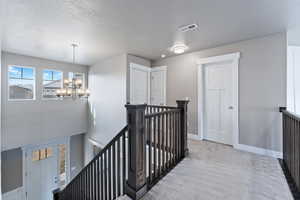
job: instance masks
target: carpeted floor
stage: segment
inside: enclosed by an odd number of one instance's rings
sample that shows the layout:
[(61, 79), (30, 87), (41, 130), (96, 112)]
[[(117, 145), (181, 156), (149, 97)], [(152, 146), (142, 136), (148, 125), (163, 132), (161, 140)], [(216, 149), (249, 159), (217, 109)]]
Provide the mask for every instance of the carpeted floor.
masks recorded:
[(236, 150), (229, 146), (203, 141), (189, 141), (189, 145), (190, 153), (189, 157), (185, 159), (146, 194), (143, 200), (232, 200), (291, 200), (293, 199), (280, 166), (276, 159)]

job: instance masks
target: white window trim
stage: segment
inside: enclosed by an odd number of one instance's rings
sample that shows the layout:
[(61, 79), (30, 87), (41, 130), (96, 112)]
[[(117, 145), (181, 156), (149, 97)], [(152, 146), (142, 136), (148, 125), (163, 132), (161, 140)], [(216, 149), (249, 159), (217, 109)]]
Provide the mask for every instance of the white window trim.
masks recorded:
[[(7, 99), (9, 102), (13, 102), (28, 101), (35, 101), (36, 99), (36, 68), (31, 66), (14, 65), (8, 65), (7, 72)], [(9, 73), (9, 69), (10, 67), (14, 67), (27, 68), (33, 69), (34, 77), (33, 95), (33, 98), (31, 99), (10, 99), (10, 83), (9, 85), (10, 80)]]
[(57, 100), (61, 100), (61, 99), (57, 97), (53, 98), (50, 98), (44, 97), (43, 91), (44, 87), (43, 82), (44, 82), (44, 78), (43, 75), (45, 70), (60, 72), (62, 73), (62, 75), (61, 88), (63, 88), (64, 76), (64, 75), (63, 71), (54, 69), (50, 69), (46, 68), (47, 69), (42, 69), (42, 86), (41, 99), (45, 101)]

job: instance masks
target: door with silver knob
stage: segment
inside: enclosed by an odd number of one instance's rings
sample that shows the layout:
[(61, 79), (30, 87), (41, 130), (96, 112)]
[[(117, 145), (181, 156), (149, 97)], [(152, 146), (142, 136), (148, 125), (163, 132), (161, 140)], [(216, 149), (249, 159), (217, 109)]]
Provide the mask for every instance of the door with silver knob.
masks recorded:
[(204, 128), (205, 126), (204, 137), (205, 139), (210, 140), (221, 143), (233, 145), (233, 109), (234, 111), (233, 102), (233, 78), (232, 67), (231, 63), (223, 63), (218, 63), (210, 64), (206, 65), (204, 69), (205, 101), (205, 121)]

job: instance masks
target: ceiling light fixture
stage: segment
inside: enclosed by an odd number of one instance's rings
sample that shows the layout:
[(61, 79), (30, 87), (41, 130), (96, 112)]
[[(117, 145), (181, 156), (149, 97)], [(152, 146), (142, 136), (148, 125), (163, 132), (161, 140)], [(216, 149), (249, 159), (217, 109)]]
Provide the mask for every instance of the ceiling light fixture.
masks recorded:
[(162, 53), (161, 58), (165, 58), (166, 56), (167, 55), (163, 54)]
[(176, 54), (181, 54), (185, 52), (188, 48), (188, 46), (182, 43), (183, 44), (176, 44), (173, 46), (172, 46), (170, 50)]
[[(73, 100), (75, 100), (79, 98), (87, 98), (90, 94), (89, 90), (83, 87), (83, 80), (81, 79), (74, 78), (70, 79), (65, 79), (63, 83), (64, 84), (62, 89), (58, 89), (56, 92), (57, 97), (61, 98), (68, 97), (72, 97)], [(73, 52), (73, 64), (75, 64), (75, 48), (79, 46), (76, 44), (72, 44)]]

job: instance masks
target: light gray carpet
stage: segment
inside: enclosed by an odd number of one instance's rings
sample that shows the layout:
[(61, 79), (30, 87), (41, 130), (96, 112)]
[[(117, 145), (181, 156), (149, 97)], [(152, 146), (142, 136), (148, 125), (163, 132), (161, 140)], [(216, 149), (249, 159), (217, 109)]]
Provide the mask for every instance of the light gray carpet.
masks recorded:
[(232, 200), (291, 200), (293, 199), (280, 166), (276, 159), (236, 150), (229, 146), (203, 141), (189, 141), (189, 145), (190, 153), (189, 157), (185, 159), (146, 194), (143, 200)]

